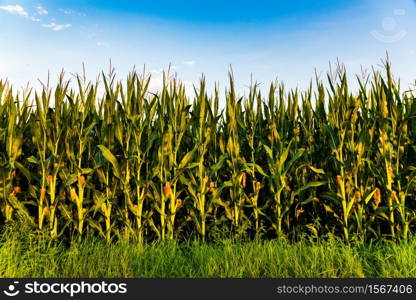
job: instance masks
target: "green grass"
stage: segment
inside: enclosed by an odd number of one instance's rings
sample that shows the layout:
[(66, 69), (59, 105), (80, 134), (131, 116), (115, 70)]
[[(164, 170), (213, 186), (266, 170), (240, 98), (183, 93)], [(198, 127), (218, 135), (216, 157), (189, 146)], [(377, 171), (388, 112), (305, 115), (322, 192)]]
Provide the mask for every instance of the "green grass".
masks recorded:
[(416, 277), (416, 237), (411, 237), (408, 241), (394, 242), (385, 241), (375, 244), (348, 244), (334, 239), (311, 241), (305, 239), (300, 242), (291, 243), (285, 240), (255, 241), (238, 241), (224, 240), (213, 243), (189, 242), (180, 243), (174, 242), (159, 242), (142, 246), (129, 242), (108, 244), (104, 240), (90, 236), (81, 240), (77, 239), (67, 244), (51, 240), (44, 235), (27, 230), (23, 225), (6, 227), (1, 237), (0, 254), (0, 277), (63, 277), (78, 278), (93, 277), (97, 278), (108, 277), (132, 277), (155, 278), (180, 277), (185, 278), (205, 278), (209, 277), (234, 278), (343, 277)]

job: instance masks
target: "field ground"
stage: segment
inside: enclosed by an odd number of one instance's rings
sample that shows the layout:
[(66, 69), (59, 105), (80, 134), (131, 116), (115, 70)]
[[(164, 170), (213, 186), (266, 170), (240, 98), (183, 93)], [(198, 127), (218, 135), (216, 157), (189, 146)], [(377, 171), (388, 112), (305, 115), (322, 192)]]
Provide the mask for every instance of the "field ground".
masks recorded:
[(311, 277), (416, 277), (416, 237), (411, 237), (408, 241), (394, 242), (385, 241), (371, 244), (356, 243), (349, 245), (334, 239), (322, 240), (313, 242), (305, 240), (293, 244), (283, 240), (260, 241), (236, 241), (224, 240), (214, 243), (187, 242), (179, 244), (175, 242), (159, 242), (141, 247), (134, 243), (119, 243), (107, 244), (104, 240), (92, 237), (66, 245), (35, 234), (23, 229), (7, 228), (2, 233), (0, 249), (0, 277), (68, 277), (72, 278), (103, 277), (148, 277), (156, 278), (179, 277), (189, 278), (212, 277), (262, 278)]

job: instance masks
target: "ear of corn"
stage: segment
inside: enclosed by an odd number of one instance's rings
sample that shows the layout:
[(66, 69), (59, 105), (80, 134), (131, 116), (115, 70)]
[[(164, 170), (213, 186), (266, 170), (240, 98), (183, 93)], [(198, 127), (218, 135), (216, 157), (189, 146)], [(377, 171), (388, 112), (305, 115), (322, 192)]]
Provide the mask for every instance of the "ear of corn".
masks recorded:
[[(88, 232), (99, 234), (109, 242), (119, 238), (135, 239), (140, 243), (154, 239), (174, 239), (198, 236), (203, 240), (220, 235), (259, 237), (272, 237), (287, 235), (295, 238), (306, 232), (316, 235), (337, 234), (348, 240), (353, 236), (365, 239), (383, 237), (406, 239), (414, 226), (416, 158), (416, 102), (411, 91), (402, 92), (393, 78), (388, 60), (383, 74), (374, 71), (371, 77), (357, 78), (359, 89), (357, 93), (350, 92), (345, 69), (340, 65), (334, 74), (328, 74), (328, 82), (324, 83), (319, 79), (305, 91), (286, 91), (283, 84), (272, 84), (266, 97), (262, 96), (256, 83), (252, 84), (248, 96), (237, 96), (232, 73), (222, 106), (217, 86), (212, 96), (208, 94), (204, 77), (194, 89), (194, 97), (188, 96), (182, 83), (175, 77), (165, 74), (162, 91), (155, 94), (148, 91), (151, 78), (132, 71), (125, 82), (116, 81), (114, 71), (102, 75), (98, 83), (87, 82), (84, 76), (75, 76), (75, 85), (70, 85), (62, 73), (55, 87), (44, 86), (41, 92), (16, 93), (7, 81), (0, 81), (0, 204), (3, 223), (21, 217), (40, 230), (48, 230), (52, 237), (77, 234), (81, 236)], [(99, 85), (104, 85), (104, 96), (98, 95)]]

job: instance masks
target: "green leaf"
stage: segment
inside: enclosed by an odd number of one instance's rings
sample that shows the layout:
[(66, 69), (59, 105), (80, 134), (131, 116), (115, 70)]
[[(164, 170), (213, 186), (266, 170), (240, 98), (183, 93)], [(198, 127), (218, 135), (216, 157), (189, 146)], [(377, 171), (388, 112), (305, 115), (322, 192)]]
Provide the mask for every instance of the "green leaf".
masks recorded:
[(195, 148), (189, 152), (184, 156), (179, 164), (179, 169), (185, 168), (192, 159), (195, 152)]
[(39, 160), (35, 157), (33, 156), (31, 156), (27, 158), (27, 161), (34, 164), (39, 164)]
[[(297, 150), (295, 154), (292, 158), (288, 163), (285, 169), (285, 172), (287, 172), (291, 167), (295, 161), (296, 161), (302, 156), (305, 151), (305, 149), (301, 148)], [(279, 167), (280, 169), (280, 166)]]
[(195, 163), (188, 164), (186, 167), (186, 169), (191, 169), (199, 166), (200, 163), (199, 162), (195, 162)]
[(319, 203), (319, 199), (315, 197), (310, 197), (304, 201), (301, 201), (301, 204), (304, 205), (309, 204), (307, 203), (314, 202)]
[(318, 174), (325, 174), (325, 171), (322, 169), (318, 169), (312, 166), (309, 166), (310, 169), (314, 172)]
[(211, 165), (211, 169), (212, 173), (214, 173), (218, 171), (222, 166), (224, 162), (227, 159), (228, 155), (226, 154), (222, 154), (224, 155), (221, 155), (217, 163), (212, 166)]
[(88, 174), (94, 171), (94, 169), (90, 168), (82, 168), (81, 171), (82, 174)]
[(290, 147), (292, 142), (292, 140), (284, 150), (279, 159), (279, 165), (278, 170), (281, 172), (283, 168), (285, 162), (286, 162), (290, 149)]
[(323, 185), (327, 183), (326, 181), (312, 181), (314, 182), (309, 182), (309, 183), (303, 186), (296, 191), (299, 191), (300, 192), (310, 188), (313, 187), (317, 187)]
[(332, 209), (329, 205), (323, 204), (325, 211), (332, 214), (337, 218), (339, 219), (339, 217)]
[(250, 168), (253, 168), (254, 167), (257, 172), (264, 176), (268, 176), (267, 175), (261, 167), (260, 165), (253, 163), (247, 163), (246, 166)]
[(370, 201), (377, 189), (375, 189), (368, 195), (367, 196), (365, 199), (365, 204), (366, 204)]
[(274, 160), (273, 159), (272, 149), (266, 145), (263, 145), (264, 149), (265, 149), (266, 153), (268, 156), (270, 160)]
[(119, 178), (120, 178), (120, 171), (118, 162), (116, 158), (111, 152), (110, 150), (103, 145), (98, 145), (98, 147), (101, 151), (105, 159), (111, 163), (114, 169), (113, 170), (114, 175)]
[(65, 181), (64, 180), (64, 185), (66, 186), (70, 186), (76, 182), (78, 181), (78, 176), (77, 174), (73, 174), (68, 176), (67, 177)]
[(26, 168), (19, 162), (17, 162), (16, 160), (15, 165), (22, 173), (28, 180), (30, 183), (31, 179), (31, 175), (30, 171)]
[(350, 200), (347, 205), (346, 215), (349, 216), (351, 210), (353, 205), (355, 202), (354, 200)]

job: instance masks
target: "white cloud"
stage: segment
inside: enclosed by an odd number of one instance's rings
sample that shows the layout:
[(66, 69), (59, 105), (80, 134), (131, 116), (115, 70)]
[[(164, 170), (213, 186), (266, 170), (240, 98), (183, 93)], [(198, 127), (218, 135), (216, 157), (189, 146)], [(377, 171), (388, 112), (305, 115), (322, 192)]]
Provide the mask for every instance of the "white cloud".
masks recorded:
[(107, 47), (110, 45), (106, 42), (99, 41), (95, 44), (99, 47)]
[(24, 8), (19, 5), (7, 5), (5, 6), (0, 6), (0, 9), (6, 11), (11, 14), (18, 15), (24, 17), (28, 17), (28, 13)]
[(11, 14), (16, 15), (27, 18), (34, 22), (39, 22), (40, 20), (40, 19), (33, 16), (30, 16), (26, 10), (24, 8), (19, 5), (7, 5), (5, 6), (0, 6), (0, 10), (2, 10), (6, 11)]
[(156, 74), (158, 75), (163, 73), (164, 69), (162, 68), (158, 69), (154, 69), (150, 71), (151, 73)]
[(48, 28), (54, 31), (60, 31), (68, 28), (71, 27), (71, 24), (58, 24), (51, 22), (53, 23), (46, 24), (42, 24), (42, 27)]
[(64, 14), (69, 15), (73, 14), (73, 11), (65, 9), (60, 9)]
[(85, 13), (79, 12), (74, 11), (69, 9), (64, 9), (60, 8), (62, 9), (58, 9), (66, 15), (77, 15), (83, 17), (87, 16), (86, 15)]
[(190, 61), (183, 61), (184, 66), (185, 65), (187, 65), (191, 66), (196, 64), (196, 61), (192, 60), (188, 60)]
[(48, 15), (48, 11), (40, 5), (38, 5), (37, 7), (36, 5), (36, 10), (39, 15)]

